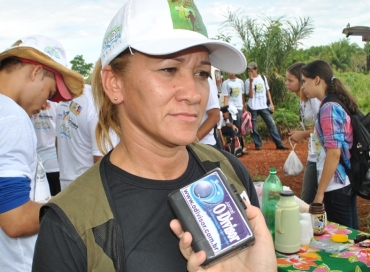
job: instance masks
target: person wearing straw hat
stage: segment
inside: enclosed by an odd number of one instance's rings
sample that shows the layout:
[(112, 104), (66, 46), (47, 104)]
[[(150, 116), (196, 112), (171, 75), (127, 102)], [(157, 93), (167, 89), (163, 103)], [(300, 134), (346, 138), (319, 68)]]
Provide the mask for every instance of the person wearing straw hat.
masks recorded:
[[(33, 271), (203, 271), (200, 267), (206, 258), (204, 250), (195, 254), (191, 246), (192, 235), (183, 231), (168, 204), (168, 194), (201, 178), (207, 171), (205, 164), (214, 165), (213, 158), (221, 157), (225, 160), (215, 160), (223, 167), (227, 163), (240, 180), (240, 187), (249, 198), (252, 205), (248, 204), (247, 212), (256, 238), (256, 244), (248, 249), (211, 267), (209, 271), (238, 271), (250, 268), (260, 271), (276, 271), (276, 260), (272, 240), (258, 206), (258, 200), (251, 177), (243, 164), (235, 157), (208, 145), (193, 143), (208, 101), (209, 89), (208, 77), (211, 71), (211, 64), (225, 71), (240, 73), (246, 69), (246, 61), (242, 52), (226, 42), (210, 40), (198, 10), (193, 1), (188, 1), (184, 11), (181, 1), (163, 0), (129, 0), (118, 12), (110, 23), (104, 36), (100, 60), (96, 63), (92, 78), (92, 87), (99, 114), (99, 120), (96, 133), (98, 143), (107, 138), (109, 130), (113, 128), (120, 137), (120, 141), (116, 147), (44, 206), (41, 212), (41, 226), (35, 250)], [(197, 19), (197, 26), (194, 31), (186, 15), (191, 10)]]
[(83, 89), (83, 77), (66, 67), (66, 59), (64, 49), (58, 41), (44, 36), (28, 36), (18, 41), (0, 54), (0, 171), (0, 266), (2, 271), (31, 271), (33, 252), (39, 225), (39, 212), (41, 204), (33, 201), (37, 159), (36, 151), (37, 143), (34, 129), (30, 117), (41, 110), (46, 108), (47, 99), (55, 102), (71, 99), (81, 94)]

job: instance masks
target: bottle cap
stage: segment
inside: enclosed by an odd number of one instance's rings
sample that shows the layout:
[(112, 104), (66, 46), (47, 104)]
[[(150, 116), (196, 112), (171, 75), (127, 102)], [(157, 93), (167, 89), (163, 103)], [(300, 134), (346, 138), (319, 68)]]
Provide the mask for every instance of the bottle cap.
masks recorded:
[(338, 242), (347, 242), (348, 240), (348, 236), (343, 234), (333, 234), (331, 238), (333, 240), (331, 241)]
[(280, 194), (280, 196), (285, 196), (283, 197), (288, 196), (294, 196), (294, 192), (289, 190), (284, 190), (286, 191), (281, 191)]
[(272, 173), (276, 174), (276, 168), (270, 168), (270, 173)]

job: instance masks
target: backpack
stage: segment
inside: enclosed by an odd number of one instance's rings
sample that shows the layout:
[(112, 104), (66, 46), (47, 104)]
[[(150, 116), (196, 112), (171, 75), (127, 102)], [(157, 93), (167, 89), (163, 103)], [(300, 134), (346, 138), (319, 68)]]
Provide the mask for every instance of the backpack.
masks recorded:
[(249, 111), (245, 111), (241, 116), (241, 133), (243, 136), (247, 135), (251, 133), (253, 128), (252, 123), (251, 113)]
[(230, 137), (226, 137), (226, 142), (224, 148), (224, 150), (232, 154), (237, 157), (239, 157), (243, 156), (243, 150), (239, 140), (238, 136), (228, 136)]
[[(369, 112), (366, 116), (361, 113), (353, 114), (349, 111), (342, 101), (338, 98), (332, 95), (328, 95), (322, 102), (320, 108), (327, 102), (335, 102), (342, 106), (342, 107), (350, 117), (353, 128), (353, 145), (350, 151), (351, 156), (350, 160), (351, 168), (349, 169), (344, 162), (342, 157), (340, 157), (340, 162), (343, 166), (350, 181), (351, 187), (355, 194), (363, 198), (370, 200), (370, 116)], [(318, 112), (318, 121), (320, 117)]]

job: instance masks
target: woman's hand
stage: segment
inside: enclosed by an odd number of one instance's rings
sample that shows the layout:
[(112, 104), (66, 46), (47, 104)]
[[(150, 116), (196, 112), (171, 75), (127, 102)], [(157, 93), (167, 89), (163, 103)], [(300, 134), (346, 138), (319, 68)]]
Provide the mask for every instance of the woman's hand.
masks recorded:
[(299, 142), (305, 139), (306, 136), (304, 131), (292, 131), (288, 133), (291, 140), (295, 142)]
[(245, 202), (247, 206), (246, 213), (255, 236), (255, 244), (249, 248), (238, 253), (238, 254), (223, 260), (207, 268), (204, 268), (200, 265), (206, 260), (206, 253), (202, 251), (195, 253), (191, 247), (192, 237), (189, 232), (185, 232), (184, 233), (178, 220), (172, 220), (170, 224), (171, 229), (180, 240), (179, 247), (182, 254), (188, 261), (187, 269), (191, 272), (196, 272), (206, 271), (210, 272), (223, 271), (228, 271), (232, 272), (239, 271), (267, 271), (277, 271), (277, 265), (274, 247), (271, 235), (266, 225), (264, 217), (259, 209)]
[(323, 203), (324, 197), (324, 193), (321, 193), (317, 192), (315, 198), (313, 202), (316, 203)]

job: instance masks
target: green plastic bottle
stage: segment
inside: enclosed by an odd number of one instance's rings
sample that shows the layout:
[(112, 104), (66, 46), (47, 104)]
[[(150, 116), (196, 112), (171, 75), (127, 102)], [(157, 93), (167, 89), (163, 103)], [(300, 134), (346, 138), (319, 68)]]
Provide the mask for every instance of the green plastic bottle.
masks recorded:
[(280, 198), (280, 193), (283, 189), (282, 183), (276, 174), (276, 168), (271, 168), (270, 173), (264, 183), (262, 193), (262, 212), (265, 217), (267, 223), (268, 229), (269, 229), (274, 240), (275, 240), (275, 215), (276, 205)]

